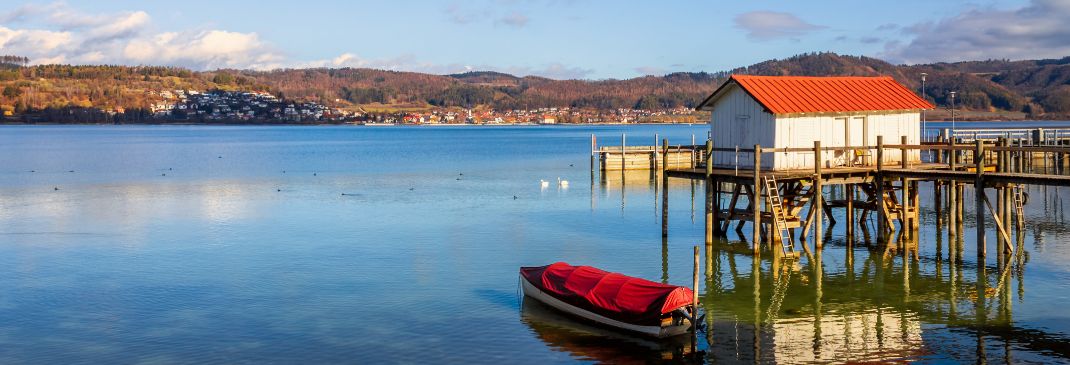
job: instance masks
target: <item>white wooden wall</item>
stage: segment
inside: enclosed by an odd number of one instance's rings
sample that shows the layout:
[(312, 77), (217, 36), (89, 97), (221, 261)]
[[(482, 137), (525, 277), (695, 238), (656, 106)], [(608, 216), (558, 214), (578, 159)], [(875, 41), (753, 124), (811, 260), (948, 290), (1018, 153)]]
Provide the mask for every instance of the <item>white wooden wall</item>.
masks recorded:
[[(812, 148), (815, 140), (820, 140), (823, 147), (846, 146), (876, 146), (877, 135), (883, 135), (885, 145), (900, 144), (901, 136), (907, 136), (908, 144), (918, 144), (920, 133), (920, 112), (879, 114), (848, 116), (818, 116), (782, 118), (776, 118), (776, 148)], [(774, 154), (775, 170), (813, 169), (814, 157), (812, 152), (800, 152), (788, 153), (780, 152)], [(825, 151), (822, 155), (825, 168), (845, 165), (847, 161), (853, 157), (851, 153)], [(885, 164), (900, 163), (901, 155), (900, 150), (886, 150), (884, 160)], [(854, 139), (848, 142), (845, 120), (851, 121), (852, 135), (862, 136), (861, 140)], [(920, 162), (920, 151), (914, 150), (908, 154), (908, 161), (915, 163)], [(871, 151), (870, 163), (875, 163), (876, 151)], [(858, 127), (863, 127), (862, 133), (857, 132)]]
[[(766, 148), (775, 144), (774, 135), (776, 123), (772, 114), (764, 111), (764, 107), (748, 95), (739, 86), (732, 84), (723, 96), (715, 103), (711, 115), (711, 134), (714, 147), (719, 148), (731, 148), (752, 149), (755, 144), (759, 144)], [(721, 167), (736, 167), (737, 154), (733, 152), (714, 152), (713, 157), (714, 165)], [(738, 158), (740, 168), (753, 168), (753, 154), (740, 152)], [(768, 169), (773, 167), (774, 160), (763, 154), (762, 168)]]
[[(777, 117), (765, 111), (763, 107), (736, 85), (730, 85), (727, 93), (714, 104), (710, 124), (714, 147), (750, 149), (756, 144), (766, 147), (787, 148), (812, 148), (815, 140), (820, 140), (823, 147), (858, 145), (876, 146), (877, 135), (883, 135), (885, 145), (900, 144), (900, 136), (907, 136), (908, 144), (918, 144), (920, 140), (920, 113), (914, 112), (845, 116), (836, 117), (832, 116)], [(778, 152), (762, 155), (762, 168), (779, 170), (812, 169), (814, 162), (813, 152)], [(750, 153), (714, 152), (713, 159), (715, 166), (732, 168), (737, 166), (741, 169), (753, 169), (753, 157)], [(849, 153), (826, 152), (822, 155), (825, 167), (841, 166), (854, 156)], [(886, 150), (884, 160), (885, 164), (898, 164), (901, 160), (901, 153), (897, 150)], [(862, 136), (862, 141), (853, 140), (848, 143), (845, 121), (837, 118), (846, 118), (851, 123), (853, 136)], [(907, 155), (912, 164), (920, 161), (920, 151), (914, 150)], [(875, 151), (871, 151), (870, 161), (875, 164)], [(864, 124), (864, 133), (859, 133), (856, 129)]]

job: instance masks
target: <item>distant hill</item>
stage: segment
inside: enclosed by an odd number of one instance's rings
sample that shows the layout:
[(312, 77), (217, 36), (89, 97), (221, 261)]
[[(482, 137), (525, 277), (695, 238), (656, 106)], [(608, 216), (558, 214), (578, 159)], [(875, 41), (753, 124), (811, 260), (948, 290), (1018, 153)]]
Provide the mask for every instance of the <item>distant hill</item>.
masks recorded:
[(810, 53), (756, 64), (722, 72), (683, 72), (621, 80), (554, 80), (535, 76), (519, 77), (503, 73), (482, 71), (448, 75), (347, 68), (289, 69), (270, 71), (226, 70), (198, 72), (172, 67), (82, 66), (53, 65), (27, 66), (24, 58), (0, 59), (0, 109), (18, 114), (29, 111), (69, 107), (107, 109), (123, 108), (127, 109), (146, 108), (156, 101), (153, 92), (174, 89), (267, 91), (286, 99), (310, 101), (351, 110), (390, 110), (395, 107), (418, 108), (492, 108), (498, 110), (568, 107), (609, 111), (621, 108), (657, 110), (694, 107), (730, 74), (781, 75), (889, 75), (910, 88), (920, 90), (920, 73), (928, 73), (926, 95), (940, 106), (948, 104), (949, 91), (958, 91), (956, 102), (960, 108), (976, 111), (1003, 111), (1024, 113), (1032, 117), (1070, 117), (1070, 59), (1014, 61), (995, 60), (917, 65), (894, 65), (875, 58), (840, 55), (832, 53)]

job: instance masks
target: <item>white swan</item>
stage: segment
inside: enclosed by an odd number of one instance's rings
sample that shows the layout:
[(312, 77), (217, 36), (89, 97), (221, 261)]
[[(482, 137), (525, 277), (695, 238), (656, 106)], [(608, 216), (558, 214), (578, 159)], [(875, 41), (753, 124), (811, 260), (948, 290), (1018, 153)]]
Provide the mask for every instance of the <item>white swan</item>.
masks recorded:
[(559, 177), (557, 178), (559, 187), (564, 188), (568, 188), (568, 186), (569, 182), (567, 180), (563, 180)]
[(544, 189), (548, 188), (549, 186), (549, 181), (544, 180), (540, 179), (540, 187)]

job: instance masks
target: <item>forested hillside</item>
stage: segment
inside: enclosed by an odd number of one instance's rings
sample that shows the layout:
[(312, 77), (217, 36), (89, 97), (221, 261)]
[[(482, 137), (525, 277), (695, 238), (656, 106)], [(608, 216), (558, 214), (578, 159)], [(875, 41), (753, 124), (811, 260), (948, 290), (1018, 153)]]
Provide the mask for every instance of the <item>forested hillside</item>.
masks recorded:
[(316, 102), (353, 111), (399, 107), (434, 108), (439, 107), (484, 108), (502, 110), (565, 107), (600, 110), (631, 109), (661, 110), (694, 107), (730, 74), (785, 75), (889, 75), (910, 88), (920, 90), (920, 73), (927, 73), (926, 95), (942, 107), (948, 104), (949, 91), (958, 91), (957, 103), (960, 108), (979, 111), (1005, 111), (1022, 112), (1034, 117), (1064, 117), (1070, 114), (1070, 57), (1056, 60), (1009, 61), (997, 60), (919, 65), (893, 65), (875, 58), (838, 55), (831, 53), (815, 53), (768, 61), (719, 73), (677, 73), (620, 80), (555, 80), (532, 76), (520, 77), (494, 72), (474, 72), (451, 75), (439, 75), (366, 69), (288, 69), (271, 71), (221, 70), (201, 72), (169, 67), (92, 66), (49, 65), (27, 66), (32, 60), (14, 56), (0, 57), (0, 109), (8, 115), (66, 110), (127, 112), (146, 109), (159, 100), (158, 93), (167, 89), (267, 91), (285, 99)]

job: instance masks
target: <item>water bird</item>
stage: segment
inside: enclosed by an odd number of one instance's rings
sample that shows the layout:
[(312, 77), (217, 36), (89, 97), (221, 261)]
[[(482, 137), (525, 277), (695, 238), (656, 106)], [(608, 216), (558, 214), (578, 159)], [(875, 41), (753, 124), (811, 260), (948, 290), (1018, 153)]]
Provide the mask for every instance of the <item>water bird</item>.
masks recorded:
[(414, 187), (410, 187), (409, 190), (409, 191), (413, 191), (414, 189)]
[(281, 189), (277, 189), (277, 192), (281, 192)]
[(37, 171), (33, 170), (30, 170), (31, 173), (35, 173)]
[(54, 187), (54, 191), (58, 191), (60, 189), (58, 187)]
[(75, 172), (75, 170), (70, 170), (67, 172), (71, 173)]
[(513, 200), (517, 200), (518, 198), (518, 196), (514, 195), (513, 198)]
[(549, 181), (544, 180), (540, 179), (540, 187), (543, 188), (548, 188), (549, 185)]
[(168, 168), (169, 172), (170, 171), (174, 170), (172, 168)]
[(574, 164), (569, 164), (570, 167), (574, 167)]
[(313, 173), (314, 176), (317, 176), (317, 173)]
[(462, 179), (458, 177), (458, 178), (455, 179), (458, 181), (460, 181)]
[(161, 176), (166, 176), (166, 173), (162, 173)]
[(558, 186), (563, 188), (567, 188), (569, 183), (567, 180), (562, 180), (559, 176), (558, 178)]

